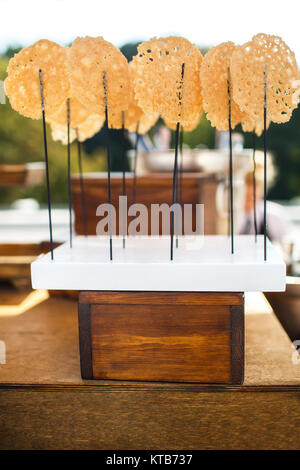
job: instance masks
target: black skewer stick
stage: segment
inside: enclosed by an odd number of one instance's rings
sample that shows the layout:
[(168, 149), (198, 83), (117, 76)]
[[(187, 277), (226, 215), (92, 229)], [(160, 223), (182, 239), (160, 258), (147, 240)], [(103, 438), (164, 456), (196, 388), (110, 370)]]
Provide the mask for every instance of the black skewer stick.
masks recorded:
[(43, 70), (39, 69), (40, 94), (41, 100), (41, 106), (43, 126), (44, 151), (45, 158), (46, 174), (47, 197), (48, 211), (49, 235), (49, 242), (50, 246), (51, 260), (55, 259), (54, 258), (53, 251), (53, 243), (52, 226), (51, 203), (50, 181), (49, 174), (49, 166), (48, 157), (47, 140), (46, 127), (45, 112), (44, 95), (43, 82), (42, 71)]
[(252, 155), (253, 161), (253, 214), (254, 220), (255, 240), (255, 244), (257, 241), (257, 236), (258, 232), (257, 223), (257, 215), (256, 194), (256, 133), (254, 129), (252, 136), (253, 142), (253, 157)]
[(134, 155), (134, 161), (133, 180), (133, 188), (132, 199), (132, 203), (135, 204), (136, 200), (136, 190), (137, 172), (137, 168), (138, 150), (138, 146), (140, 134), (139, 133), (139, 122), (137, 122), (136, 133), (136, 138), (134, 150), (135, 154)]
[[(172, 207), (174, 206), (175, 198), (175, 192), (176, 180), (178, 161), (178, 147), (179, 133), (180, 123), (177, 123), (176, 127), (175, 140), (175, 157), (173, 173), (173, 177), (172, 196)], [(172, 210), (171, 213), (171, 249), (170, 256), (171, 262), (173, 259), (173, 249), (174, 229), (174, 210)]]
[[(179, 189), (179, 172), (177, 169), (176, 173), (175, 190), (175, 207), (176, 205), (175, 214), (175, 229), (176, 241), (175, 245), (177, 249), (179, 244), (178, 241), (178, 219), (177, 208)], [(180, 134), (180, 129), (179, 132)]]
[(108, 117), (107, 94), (107, 82), (106, 73), (104, 70), (103, 75), (104, 98), (105, 106), (105, 124), (106, 138), (107, 156), (107, 160), (108, 182), (108, 197), (109, 209), (108, 214), (109, 220), (109, 224), (108, 231), (109, 229), (110, 250), (110, 260), (112, 261), (113, 257), (112, 238), (112, 225), (111, 202), (111, 169), (110, 146), (110, 135), (108, 121)]
[(180, 175), (180, 182), (179, 197), (181, 209), (183, 210), (183, 144), (184, 130), (182, 126), (181, 126), (179, 142), (180, 160), (180, 169), (179, 167)]
[(230, 237), (231, 231), (231, 219), (230, 200), (230, 158), (228, 161), (228, 175), (227, 182), (226, 180), (228, 190), (227, 193), (227, 215), (228, 213), (227, 220), (227, 236)]
[(67, 99), (66, 103), (67, 113), (67, 163), (68, 171), (67, 169), (68, 187), (68, 196), (69, 216), (69, 240), (70, 248), (72, 248), (72, 202), (71, 181), (71, 165), (70, 144), (70, 99)]
[(230, 191), (229, 189), (230, 185), (229, 181), (230, 167), (230, 162), (229, 160), (228, 169), (228, 175), (227, 184), (228, 188), (227, 201), (227, 215), (228, 213), (227, 220), (227, 235), (229, 239), (231, 232), (231, 220), (230, 201)]
[(267, 259), (267, 65), (264, 72), (264, 261), (268, 260)]
[[(126, 158), (125, 137), (125, 114), (123, 110), (122, 112), (122, 171), (123, 175), (122, 180), (122, 194), (124, 198), (126, 195)], [(127, 223), (125, 209), (123, 206), (123, 212), (122, 216), (123, 224), (123, 248), (125, 248), (125, 244), (126, 242), (125, 237), (127, 233)]]
[[(179, 113), (179, 121), (176, 125), (175, 140), (175, 152), (174, 165), (173, 174), (172, 197), (172, 208), (174, 208), (176, 192), (177, 171), (178, 167), (178, 147), (179, 139), (180, 121), (181, 117)], [(170, 258), (173, 262), (174, 244), (174, 209), (171, 212), (171, 233), (170, 254)], [(182, 93), (184, 74), (185, 69), (185, 65), (186, 64), (182, 63), (181, 75), (181, 79), (179, 89), (179, 108), (182, 104)]]
[(76, 130), (77, 147), (78, 155), (78, 160), (79, 178), (80, 182), (81, 200), (82, 216), (83, 220), (84, 234), (86, 238), (88, 236), (87, 225), (86, 209), (85, 194), (84, 186), (83, 173), (82, 160), (81, 143), (79, 140), (79, 132), (77, 127)]
[(228, 113), (229, 135), (229, 150), (230, 156), (229, 163), (230, 197), (230, 224), (231, 246), (231, 253), (234, 254), (234, 216), (233, 193), (233, 163), (232, 140), (232, 134), (231, 111), (231, 84), (230, 69), (228, 69)]
[[(183, 129), (181, 125), (180, 127), (179, 140), (179, 153), (180, 159), (179, 168), (176, 175), (176, 192), (175, 197), (176, 203), (177, 205), (178, 201), (181, 209), (181, 218), (182, 216), (182, 189), (183, 167)], [(177, 249), (179, 245), (178, 236), (178, 215), (176, 218), (176, 225), (177, 229), (176, 236), (176, 247)]]

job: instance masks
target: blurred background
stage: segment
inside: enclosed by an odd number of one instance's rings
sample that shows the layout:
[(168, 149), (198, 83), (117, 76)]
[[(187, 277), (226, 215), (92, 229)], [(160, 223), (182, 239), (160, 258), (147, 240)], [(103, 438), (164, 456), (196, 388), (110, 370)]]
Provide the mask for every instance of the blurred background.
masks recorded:
[[(37, 0), (18, 1), (14, 0), (0, 0), (1, 15), (0, 64), (0, 80), (5, 79), (8, 59), (22, 47), (26, 46), (41, 38), (45, 38), (56, 41), (63, 45), (69, 45), (77, 35), (101, 35), (119, 47), (129, 60), (136, 54), (136, 44), (153, 36), (175, 34), (184, 36), (195, 43), (204, 52), (210, 47), (224, 41), (230, 40), (241, 43), (250, 39), (253, 34), (263, 32), (280, 35), (294, 51), (299, 62), (300, 52), (297, 18), (300, 8), (295, 1), (285, 1), (284, 8), (286, 15), (282, 15), (282, 3), (276, 0), (261, 2), (256, 0), (251, 2), (251, 8), (246, 9), (239, 1), (229, 0), (225, 2), (213, 0), (202, 5), (190, 0), (184, 2), (164, 0), (164, 2), (154, 1), (147, 5), (135, 0), (126, 2), (101, 2), (93, 0), (87, 0), (83, 3), (75, 0), (45, 0), (41, 3)], [(269, 198), (275, 200), (290, 200), (300, 196), (300, 135), (298, 131), (300, 122), (300, 112), (298, 108), (289, 123), (281, 125), (272, 125), (268, 134), (268, 148), (273, 153), (276, 170), (276, 177), (269, 191)], [(8, 102), (0, 107), (0, 162), (10, 164), (39, 161), (43, 160), (41, 122), (22, 117), (12, 110)], [(67, 195), (65, 184), (66, 150), (63, 146), (52, 142), (49, 138), (53, 187), (53, 200), (57, 203), (65, 203)], [(85, 171), (99, 171), (105, 168), (103, 131), (84, 144), (85, 156)], [(185, 135), (185, 145), (191, 148), (200, 147), (215, 148), (215, 131), (203, 116), (197, 130)], [(0, 189), (0, 200), (2, 204), (11, 204), (15, 198), (33, 197), (43, 204), (46, 200), (45, 187), (42, 185), (38, 187)], [(121, 170), (120, 153), (120, 135), (117, 131), (113, 137), (112, 166), (114, 171)], [(244, 147), (248, 148), (252, 146), (252, 136), (244, 134)], [(262, 147), (262, 138), (258, 143), (258, 147)], [(128, 140), (128, 148), (132, 148), (132, 143)], [(155, 128), (149, 136), (153, 139)]]
[[(282, 12), (282, 3), (276, 0), (262, 2), (254, 0), (248, 8), (241, 2), (233, 0), (225, 2), (212, 0), (203, 4), (190, 0), (184, 2), (165, 0), (145, 4), (139, 1), (115, 2), (56, 0), (36, 1), (0, 0), (2, 22), (0, 44), (0, 79), (4, 80), (9, 59), (22, 48), (42, 38), (46, 38), (67, 46), (79, 35), (102, 36), (119, 47), (129, 61), (137, 51), (137, 44), (154, 36), (182, 35), (196, 44), (204, 55), (210, 47), (227, 40), (243, 43), (259, 32), (280, 35), (294, 51), (299, 64), (300, 56), (300, 44), (298, 40), (298, 15), (300, 8), (296, 2), (288, 0), (284, 3), (284, 16)], [(0, 164), (2, 168), (0, 175), (0, 242), (5, 243), (10, 239), (26, 241), (47, 239), (46, 187), (44, 183), (43, 162), (42, 122), (22, 117), (12, 109), (7, 99), (5, 104), (0, 105)], [(268, 132), (268, 146), (270, 162), (270, 181), (267, 198), (282, 207), (288, 222), (289, 237), (295, 246), (299, 236), (300, 218), (300, 111), (298, 107), (289, 123), (278, 125), (272, 124)], [(214, 207), (213, 216), (218, 222), (209, 228), (208, 233), (226, 233), (227, 213), (220, 206), (220, 199), (224, 200), (228, 173), (228, 135), (217, 135), (203, 114), (197, 129), (184, 135), (184, 155), (186, 159), (195, 157), (195, 165), (187, 165), (187, 170), (198, 175), (215, 175), (215, 186), (211, 193), (203, 193), (208, 209), (210, 204)], [(64, 239), (67, 229), (67, 148), (59, 143), (52, 142), (50, 130), (48, 136), (52, 198), (54, 206), (54, 235), (57, 240)], [(162, 172), (172, 169), (173, 155), (167, 151), (174, 146), (174, 132), (164, 130), (164, 124), (160, 119), (140, 143), (138, 171), (140, 175)], [(236, 210), (238, 215), (245, 210), (245, 193), (242, 189), (252, 168), (252, 153), (253, 137), (237, 127), (234, 134), (236, 201)], [(93, 174), (106, 171), (105, 136), (102, 129), (98, 134), (83, 143), (83, 162), (84, 172)], [(119, 173), (122, 168), (120, 131), (112, 131), (112, 170)], [(134, 135), (126, 135), (127, 170), (130, 170), (130, 158), (135, 140)], [(72, 172), (78, 172), (75, 142), (72, 146)], [(263, 141), (260, 137), (256, 143), (258, 151), (263, 149)], [(236, 231), (239, 226), (237, 217)]]

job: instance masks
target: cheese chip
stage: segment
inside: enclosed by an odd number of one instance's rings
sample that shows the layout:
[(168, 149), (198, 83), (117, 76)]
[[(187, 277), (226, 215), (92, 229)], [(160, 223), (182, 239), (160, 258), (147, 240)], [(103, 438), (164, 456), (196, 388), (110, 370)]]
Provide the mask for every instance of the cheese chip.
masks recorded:
[(229, 97), (228, 88), (230, 83), (231, 97), (231, 125), (232, 129), (246, 116), (232, 98), (232, 89), (230, 69), (230, 63), (231, 57), (236, 47), (233, 42), (226, 42), (219, 45), (208, 51), (203, 60), (201, 68), (201, 76), (203, 103), (204, 110), (207, 114), (207, 118), (211, 121), (211, 124), (219, 130), (229, 130)]
[(70, 75), (71, 89), (72, 96), (76, 96), (79, 101), (84, 105), (89, 108), (91, 114), (105, 115), (105, 110), (104, 74), (107, 86), (107, 101), (108, 111), (117, 113), (125, 110), (128, 108), (130, 96), (130, 80), (128, 67), (128, 63), (124, 55), (112, 44), (106, 41), (101, 37), (86, 37), (82, 38), (78, 38), (73, 42), (68, 55), (68, 66)]
[(8, 75), (5, 81), (5, 90), (13, 109), (25, 116), (33, 119), (37, 119), (41, 118), (41, 100), (39, 74), (39, 70), (42, 69), (42, 74), (45, 109), (45, 115), (48, 117), (55, 114), (68, 97), (69, 93), (69, 82), (66, 64), (67, 60), (67, 49), (53, 42), (46, 40), (40, 40), (31, 46), (24, 48), (10, 59), (7, 70)]
[(134, 80), (135, 96), (139, 106), (142, 108), (145, 114), (157, 113), (164, 116), (171, 123), (175, 123), (179, 122), (185, 127), (193, 122), (202, 112), (202, 102), (200, 78), (200, 68), (202, 60), (201, 52), (192, 44), (186, 39), (179, 37), (169, 37), (165, 38), (154, 38), (139, 45), (138, 50), (138, 54), (134, 57), (135, 73)]
[(263, 34), (258, 34), (250, 41), (241, 46), (238, 46), (232, 55), (231, 61), (231, 65), (233, 92), (233, 97), (242, 111), (246, 112), (259, 129), (263, 127), (265, 81), (267, 84), (267, 120), (279, 123), (287, 122), (291, 118), (292, 112), (297, 106), (298, 102), (295, 98), (295, 83), (299, 78), (299, 74), (297, 65), (294, 54), (280, 37)]

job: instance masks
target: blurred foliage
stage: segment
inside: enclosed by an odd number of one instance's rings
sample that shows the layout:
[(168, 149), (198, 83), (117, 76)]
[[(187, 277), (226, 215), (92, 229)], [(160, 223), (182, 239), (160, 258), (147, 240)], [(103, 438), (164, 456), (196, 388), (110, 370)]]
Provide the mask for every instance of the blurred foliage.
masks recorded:
[(203, 114), (197, 127), (193, 131), (184, 133), (184, 144), (188, 145), (191, 148), (200, 148), (204, 147), (208, 148), (213, 149), (215, 144), (215, 128), (212, 127), (207, 119), (205, 114)]
[(133, 43), (127, 43), (120, 48), (121, 51), (129, 62), (131, 61), (133, 57), (137, 54), (137, 49), (138, 45), (141, 41)]
[[(282, 125), (272, 125), (268, 133), (268, 149), (274, 153), (275, 161), (277, 168), (277, 178), (275, 184), (270, 191), (270, 197), (274, 199), (289, 199), (300, 195), (300, 136), (298, 132), (300, 125), (300, 110), (296, 109), (289, 123)], [(44, 161), (42, 122), (25, 118), (13, 111), (8, 103), (0, 106), (0, 163), (12, 163)], [(50, 128), (47, 126), (52, 198), (54, 203), (65, 203), (67, 199), (67, 148), (61, 144), (52, 141)], [(84, 171), (102, 171), (106, 169), (106, 136), (104, 129), (83, 144)], [(215, 140), (215, 129), (210, 126), (210, 122), (203, 115), (196, 130), (184, 134), (184, 143), (192, 148), (203, 147), (213, 148)], [(46, 203), (46, 189), (44, 184), (38, 187), (18, 188), (0, 188), (0, 204), (10, 203), (17, 198), (34, 197), (42, 203)], [(122, 131), (112, 131), (110, 136), (111, 146), (112, 170), (119, 172), (122, 168)], [(18, 49), (9, 48), (6, 54), (0, 57), (0, 80), (5, 79), (8, 60)], [(120, 48), (129, 61), (137, 53), (137, 43), (129, 43)], [(72, 171), (77, 172), (77, 147), (74, 142), (71, 149), (72, 163)], [(249, 148), (252, 146), (252, 134), (245, 134), (245, 146)], [(126, 135), (125, 142), (126, 151), (133, 147)], [(257, 147), (262, 149), (264, 144), (261, 137), (257, 142)], [(172, 147), (174, 144), (174, 132), (172, 132)], [(155, 132), (155, 128), (149, 134), (151, 138)], [(206, 49), (201, 49), (202, 53), (206, 53)], [(156, 127), (162, 124), (160, 119)], [(236, 131), (241, 131), (238, 127)]]
[[(272, 152), (274, 156), (274, 162), (276, 170), (276, 178), (274, 183), (269, 192), (269, 199), (285, 200), (300, 196), (300, 136), (299, 132), (300, 126), (300, 108), (298, 107), (293, 113), (291, 120), (287, 123), (283, 124), (278, 124), (272, 123), (267, 134), (267, 144), (268, 150)], [(245, 147), (252, 148), (252, 135), (246, 132), (245, 137)], [(263, 149), (263, 136), (256, 140), (258, 148)]]

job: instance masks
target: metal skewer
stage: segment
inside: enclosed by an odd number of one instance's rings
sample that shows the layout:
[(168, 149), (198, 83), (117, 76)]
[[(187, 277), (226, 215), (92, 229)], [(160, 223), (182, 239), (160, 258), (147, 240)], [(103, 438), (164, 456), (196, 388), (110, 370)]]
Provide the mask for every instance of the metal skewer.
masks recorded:
[[(122, 175), (122, 194), (124, 198), (126, 195), (126, 159), (125, 138), (125, 114), (123, 110), (122, 113)], [(126, 212), (124, 206), (123, 208), (122, 220), (123, 222), (123, 248), (125, 248), (127, 229)]]
[(231, 111), (231, 84), (230, 69), (228, 69), (228, 113), (229, 135), (229, 172), (230, 194), (230, 224), (231, 246), (231, 253), (234, 254), (234, 215), (233, 192), (233, 162), (232, 139), (232, 134)]
[(71, 181), (71, 166), (70, 145), (70, 99), (68, 98), (66, 102), (67, 112), (67, 164), (68, 168), (67, 172), (68, 178), (68, 196), (69, 216), (69, 238), (70, 248), (72, 248), (72, 202)]
[(266, 64), (264, 74), (264, 261), (268, 260), (267, 259), (267, 66)]
[(254, 129), (252, 136), (253, 140), (253, 157), (252, 155), (253, 161), (253, 214), (254, 220), (255, 240), (255, 244), (257, 241), (257, 236), (258, 232), (257, 223), (257, 215), (256, 194), (256, 133)]
[[(174, 242), (174, 211), (175, 199), (177, 199), (176, 188), (177, 184), (178, 158), (178, 153), (179, 133), (180, 127), (181, 111), (179, 114), (179, 120), (176, 125), (175, 140), (175, 153), (174, 164), (173, 175), (172, 196), (172, 200), (171, 223), (171, 229), (170, 258), (173, 262)], [(182, 93), (183, 83), (184, 77), (185, 65), (186, 64), (182, 63), (181, 72), (181, 78), (179, 90), (179, 109), (182, 104)]]
[(42, 69), (39, 69), (40, 94), (41, 100), (41, 107), (42, 115), (43, 129), (44, 151), (46, 171), (46, 176), (47, 196), (48, 212), (49, 234), (50, 251), (51, 255), (51, 260), (55, 259), (54, 258), (53, 251), (53, 242), (52, 227), (51, 204), (50, 180), (49, 175), (49, 166), (48, 157), (47, 140), (46, 127), (45, 112), (44, 95), (43, 82)]
[(136, 138), (134, 150), (135, 154), (134, 157), (134, 161), (133, 180), (133, 188), (132, 199), (132, 203), (135, 204), (136, 200), (136, 191), (137, 169), (138, 149), (138, 144), (140, 135), (139, 134), (139, 121), (137, 122), (136, 133)]
[(87, 227), (86, 204), (85, 199), (84, 182), (83, 177), (82, 158), (81, 147), (81, 143), (79, 140), (79, 131), (77, 127), (76, 130), (77, 147), (78, 155), (78, 161), (79, 177), (80, 181), (81, 199), (82, 216), (83, 220), (84, 234), (87, 238), (88, 234)]
[(108, 122), (108, 116), (107, 93), (107, 82), (106, 73), (104, 70), (103, 75), (104, 98), (105, 106), (105, 124), (106, 136), (107, 156), (107, 160), (108, 182), (108, 191), (109, 215), (108, 213), (109, 221), (109, 226), (108, 228), (109, 232), (110, 254), (110, 260), (112, 261), (113, 257), (112, 236), (112, 225), (111, 202), (111, 169), (110, 146), (110, 136)]

